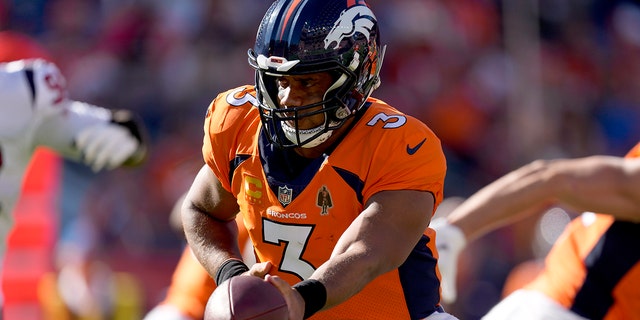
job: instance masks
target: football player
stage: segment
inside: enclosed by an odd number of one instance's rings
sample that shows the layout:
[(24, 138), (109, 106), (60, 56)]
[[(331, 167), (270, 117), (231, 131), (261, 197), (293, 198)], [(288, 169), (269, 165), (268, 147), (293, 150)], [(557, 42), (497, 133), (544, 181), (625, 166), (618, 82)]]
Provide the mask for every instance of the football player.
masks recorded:
[[(426, 228), (442, 197), (446, 163), (439, 138), (422, 122), (370, 96), (380, 83), (379, 74), (384, 54), (379, 38), (378, 21), (364, 0), (276, 0), (266, 13), (258, 29), (255, 45), (248, 53), (250, 65), (256, 70), (255, 85), (241, 86), (218, 95), (210, 105), (204, 125), (203, 166), (190, 188), (182, 209), (183, 224), (188, 242), (195, 255), (218, 284), (234, 276), (263, 276), (278, 288), (287, 301), (290, 319), (452, 319), (441, 307), (433, 230)], [(241, 260), (234, 220), (240, 211), (258, 262), (250, 268)]]
[(65, 79), (56, 65), (51, 62), (45, 50), (26, 35), (10, 31), (2, 31), (0, 35), (0, 257), (5, 255), (7, 236), (13, 224), (13, 212), (29, 163), (39, 147), (47, 148), (67, 158), (83, 162), (95, 171), (115, 168), (120, 166), (141, 164), (146, 155), (146, 144), (142, 136), (141, 124), (130, 111), (122, 110), (112, 110), (82, 102), (72, 100), (68, 97)]
[(521, 289), (513, 292), (491, 310), (483, 319), (637, 319), (640, 314), (640, 296), (637, 291), (640, 278), (640, 254), (637, 248), (640, 243), (640, 143), (628, 153), (626, 158), (606, 156), (593, 156), (583, 158), (533, 162), (504, 176), (480, 190), (451, 212), (447, 217), (434, 219), (431, 225), (437, 232), (436, 241), (440, 256), (439, 266), (442, 273), (443, 287), (451, 290), (445, 293), (451, 301), (455, 300), (455, 270), (458, 255), (466, 243), (510, 222), (548, 210), (551, 206), (562, 205), (580, 211), (589, 211), (572, 220), (546, 257), (545, 264), (539, 275)]

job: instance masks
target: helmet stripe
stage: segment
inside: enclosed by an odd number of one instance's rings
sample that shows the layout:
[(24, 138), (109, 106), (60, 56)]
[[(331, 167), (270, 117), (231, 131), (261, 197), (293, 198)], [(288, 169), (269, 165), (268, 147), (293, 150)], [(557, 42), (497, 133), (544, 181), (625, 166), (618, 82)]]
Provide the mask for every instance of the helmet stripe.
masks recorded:
[(279, 40), (282, 40), (284, 36), (285, 30), (288, 29), (290, 21), (294, 11), (298, 8), (303, 0), (294, 0), (288, 8), (283, 21), (282, 20), (282, 25), (281, 29), (280, 38)]

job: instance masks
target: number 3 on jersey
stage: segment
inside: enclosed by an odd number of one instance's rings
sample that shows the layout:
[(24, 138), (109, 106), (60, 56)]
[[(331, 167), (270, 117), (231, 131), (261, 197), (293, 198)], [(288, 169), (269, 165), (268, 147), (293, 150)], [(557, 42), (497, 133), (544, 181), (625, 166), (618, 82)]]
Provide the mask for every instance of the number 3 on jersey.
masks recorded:
[[(284, 246), (282, 259), (279, 265), (280, 270), (297, 275), (301, 279), (308, 279), (316, 269), (308, 262), (302, 259), (302, 255), (305, 251), (313, 229), (313, 225), (298, 225), (282, 224), (263, 218), (262, 222), (263, 226), (263, 242), (278, 246)], [(278, 264), (274, 260), (273, 264)]]
[(388, 115), (384, 113), (377, 113), (366, 125), (371, 126), (377, 125), (375, 124), (379, 122), (384, 122), (383, 128), (387, 129), (391, 129), (398, 128), (405, 124), (407, 120), (405, 116), (401, 115)]

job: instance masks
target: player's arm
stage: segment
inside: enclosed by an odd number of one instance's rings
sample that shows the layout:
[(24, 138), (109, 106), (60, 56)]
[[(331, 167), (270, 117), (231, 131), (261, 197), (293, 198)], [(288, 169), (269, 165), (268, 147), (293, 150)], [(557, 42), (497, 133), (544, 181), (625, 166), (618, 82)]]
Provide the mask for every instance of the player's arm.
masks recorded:
[(461, 229), (468, 239), (475, 238), (515, 220), (541, 212), (553, 205), (564, 205), (579, 211), (591, 211), (611, 214), (619, 219), (640, 221), (640, 160), (606, 156), (593, 156), (584, 158), (553, 160), (537, 160), (506, 175), (480, 190), (453, 211), (448, 217), (448, 221)]
[(146, 143), (143, 138), (143, 127), (141, 121), (135, 118), (133, 113), (123, 110), (112, 110), (85, 103), (72, 100), (67, 98), (66, 80), (55, 64), (40, 59), (19, 61), (12, 64), (14, 68), (21, 68), (22, 72), (21, 82), (26, 90), (21, 90), (23, 105), (33, 110), (31, 122), (34, 126), (34, 147), (41, 146), (49, 147), (65, 157), (76, 160), (82, 160), (96, 171), (106, 168), (111, 169), (123, 165), (137, 165), (144, 160), (146, 153)]
[(62, 107), (65, 111), (48, 114), (42, 121), (36, 132), (36, 144), (51, 148), (67, 158), (83, 162), (96, 171), (104, 169), (111, 169), (121, 166), (132, 166), (140, 164), (145, 158), (147, 151), (147, 144), (143, 136), (143, 123), (137, 119), (132, 112), (125, 110), (112, 110), (77, 101), (66, 101)]
[(220, 182), (208, 166), (204, 165), (199, 172), (185, 198), (182, 208), (182, 221), (187, 241), (193, 252), (200, 262), (214, 279), (221, 265), (230, 259), (236, 259), (242, 262), (242, 258), (237, 241), (238, 230), (234, 219), (239, 210), (235, 197), (221, 186)]
[(434, 205), (434, 196), (428, 192), (405, 190), (379, 192), (370, 198), (365, 209), (340, 238), (329, 260), (318, 268), (310, 278), (320, 280), (326, 286), (328, 294), (326, 307), (332, 307), (346, 300), (361, 290), (367, 284), (380, 275), (397, 268), (404, 262), (428, 226)]
[(437, 231), (436, 244), (440, 256), (438, 262), (442, 277), (443, 299), (448, 302), (456, 300), (456, 270), (458, 256), (468, 241), (482, 236), (496, 229), (524, 218), (542, 213), (552, 206), (559, 205), (568, 207), (578, 211), (590, 211), (610, 214), (621, 220), (640, 221), (640, 159), (605, 156), (593, 156), (584, 158), (552, 160), (538, 160), (517, 169), (500, 178), (477, 192), (452, 211), (446, 218), (435, 219), (430, 226)]
[(625, 158), (609, 156), (593, 156), (583, 158), (550, 161), (542, 164), (546, 175), (550, 177), (547, 184), (551, 186), (549, 197), (557, 203), (568, 206), (579, 211), (588, 211), (609, 214), (620, 220), (628, 220), (640, 223), (640, 158)]
[[(317, 295), (318, 281), (326, 289), (326, 301), (309, 301), (309, 295), (303, 300), (300, 295), (287, 289), (288, 285), (276, 280), (271, 280), (284, 294), (291, 311), (306, 308), (306, 314), (314, 303), (321, 303), (323, 309), (328, 309), (343, 302), (360, 291), (375, 278), (400, 266), (406, 259), (422, 235), (430, 220), (435, 202), (432, 193), (417, 191), (402, 190), (379, 192), (371, 197), (366, 204), (365, 209), (340, 238), (329, 260), (323, 264), (311, 275), (310, 279), (302, 282), (313, 295)], [(298, 284), (293, 287), (300, 291)]]

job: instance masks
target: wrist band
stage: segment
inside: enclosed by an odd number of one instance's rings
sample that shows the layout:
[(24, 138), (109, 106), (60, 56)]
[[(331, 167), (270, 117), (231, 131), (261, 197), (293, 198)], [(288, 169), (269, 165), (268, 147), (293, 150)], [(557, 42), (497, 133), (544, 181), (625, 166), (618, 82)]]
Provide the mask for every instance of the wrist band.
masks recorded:
[(327, 298), (327, 294), (325, 286), (319, 281), (314, 279), (310, 279), (299, 282), (292, 287), (297, 290), (301, 295), (305, 302), (305, 306), (304, 319), (307, 319), (320, 310), (325, 306)]
[(116, 110), (112, 112), (112, 118), (110, 122), (124, 127), (137, 139), (139, 143), (143, 142), (142, 132), (141, 132), (138, 124), (139, 120), (135, 119), (134, 115), (130, 112), (125, 110)]
[(215, 276), (215, 281), (217, 285), (221, 284), (221, 283), (230, 278), (241, 274), (249, 270), (248, 266), (242, 261), (238, 259), (229, 259), (225, 261), (218, 269)]

